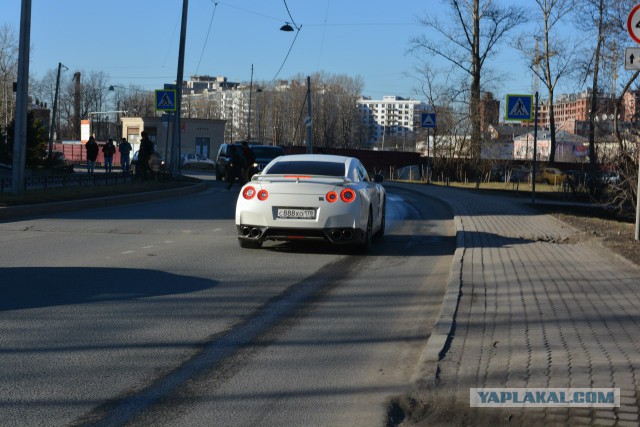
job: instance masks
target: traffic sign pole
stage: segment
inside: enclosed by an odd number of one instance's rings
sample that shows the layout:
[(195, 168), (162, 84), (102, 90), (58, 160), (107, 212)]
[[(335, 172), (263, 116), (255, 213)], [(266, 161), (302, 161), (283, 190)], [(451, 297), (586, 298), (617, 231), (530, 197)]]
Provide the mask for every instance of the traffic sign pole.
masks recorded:
[[(635, 42), (640, 44), (640, 5), (636, 5), (631, 11), (628, 16), (627, 23), (627, 29), (631, 37)], [(640, 240), (640, 153), (638, 153), (638, 170), (637, 181), (636, 204), (635, 238), (636, 241)], [(635, 48), (627, 48), (625, 51), (625, 69), (630, 70), (640, 70), (640, 67), (636, 68), (627, 68), (627, 64), (628, 60), (632, 65), (636, 59), (640, 61), (639, 55), (635, 54), (633, 60), (626, 52)]]

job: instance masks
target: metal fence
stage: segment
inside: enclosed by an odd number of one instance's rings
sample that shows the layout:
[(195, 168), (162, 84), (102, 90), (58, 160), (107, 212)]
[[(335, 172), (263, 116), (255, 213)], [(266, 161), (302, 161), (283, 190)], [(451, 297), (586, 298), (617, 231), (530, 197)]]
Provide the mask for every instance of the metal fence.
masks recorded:
[[(133, 180), (134, 176), (130, 174), (120, 173), (96, 173), (92, 174), (76, 173), (68, 173), (57, 175), (37, 175), (25, 177), (25, 190), (34, 190), (39, 189), (43, 190), (73, 186), (88, 186), (121, 184)], [(0, 177), (0, 193), (10, 192), (12, 188), (12, 181), (11, 177)]]

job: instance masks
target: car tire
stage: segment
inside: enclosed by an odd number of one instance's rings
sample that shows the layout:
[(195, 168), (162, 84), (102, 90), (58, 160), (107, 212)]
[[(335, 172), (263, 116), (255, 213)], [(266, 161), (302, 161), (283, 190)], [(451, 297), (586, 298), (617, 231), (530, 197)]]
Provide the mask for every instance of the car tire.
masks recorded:
[(376, 234), (377, 239), (378, 238), (382, 238), (384, 236), (386, 224), (386, 199), (384, 199), (382, 205), (382, 215), (381, 219), (380, 228)]
[(364, 254), (370, 252), (372, 248), (372, 241), (373, 237), (372, 232), (373, 222), (373, 218), (371, 209), (369, 209), (369, 213), (367, 225), (363, 242), (359, 246), (359, 251)]
[(256, 240), (255, 240), (238, 239), (240, 247), (246, 249), (257, 249), (261, 248), (262, 244), (262, 243)]

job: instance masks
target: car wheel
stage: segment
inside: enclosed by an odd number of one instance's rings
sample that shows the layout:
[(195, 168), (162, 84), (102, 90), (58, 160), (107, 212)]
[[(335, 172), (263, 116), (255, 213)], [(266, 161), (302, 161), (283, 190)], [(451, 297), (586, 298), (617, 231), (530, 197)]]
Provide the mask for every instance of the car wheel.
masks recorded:
[(372, 229), (373, 225), (372, 212), (370, 208), (368, 219), (364, 240), (360, 245), (359, 249), (361, 253), (368, 253), (372, 248)]
[(240, 247), (246, 249), (257, 249), (261, 248), (262, 244), (262, 243), (256, 240), (255, 240), (238, 239)]
[(383, 237), (385, 232), (386, 222), (386, 199), (384, 199), (382, 205), (382, 214), (380, 228), (377, 233), (376, 236), (379, 238)]

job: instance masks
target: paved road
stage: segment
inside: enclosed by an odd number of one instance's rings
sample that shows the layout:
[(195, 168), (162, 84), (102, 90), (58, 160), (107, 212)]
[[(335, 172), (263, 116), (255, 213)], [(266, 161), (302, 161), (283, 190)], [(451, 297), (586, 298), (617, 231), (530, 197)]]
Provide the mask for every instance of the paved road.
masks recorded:
[(210, 190), (184, 198), (76, 212), (0, 223), (0, 394), (0, 425), (61, 425), (87, 422), (183, 425), (322, 425), (333, 424), (366, 425), (383, 424), (388, 396), (406, 390), (441, 302), (454, 248), (451, 212), (444, 204), (400, 189), (389, 196), (389, 234), (369, 257), (338, 253), (327, 247), (271, 245), (260, 251), (242, 251), (236, 243), (233, 214), (236, 191), (229, 192), (213, 181)]

